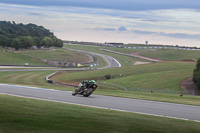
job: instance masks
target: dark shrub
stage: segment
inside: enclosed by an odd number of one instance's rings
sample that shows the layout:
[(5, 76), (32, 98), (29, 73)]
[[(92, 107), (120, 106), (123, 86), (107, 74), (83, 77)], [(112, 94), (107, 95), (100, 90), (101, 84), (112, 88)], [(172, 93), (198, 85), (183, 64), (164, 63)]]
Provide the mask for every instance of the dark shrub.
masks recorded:
[(105, 79), (111, 79), (111, 75), (105, 75)]

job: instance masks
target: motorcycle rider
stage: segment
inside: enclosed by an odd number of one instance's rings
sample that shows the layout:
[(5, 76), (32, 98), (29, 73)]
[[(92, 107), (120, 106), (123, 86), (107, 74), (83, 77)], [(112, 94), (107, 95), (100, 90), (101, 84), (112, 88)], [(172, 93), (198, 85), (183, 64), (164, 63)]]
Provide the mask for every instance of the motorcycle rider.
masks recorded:
[[(93, 83), (96, 84), (95, 80), (89, 80), (91, 81), (87, 80), (83, 80), (79, 85), (77, 89), (76, 88), (75, 93), (72, 94), (75, 95), (79, 93), (81, 93), (85, 90), (84, 89), (86, 89), (90, 86), (89, 85)], [(81, 87), (83, 86), (83, 89)]]

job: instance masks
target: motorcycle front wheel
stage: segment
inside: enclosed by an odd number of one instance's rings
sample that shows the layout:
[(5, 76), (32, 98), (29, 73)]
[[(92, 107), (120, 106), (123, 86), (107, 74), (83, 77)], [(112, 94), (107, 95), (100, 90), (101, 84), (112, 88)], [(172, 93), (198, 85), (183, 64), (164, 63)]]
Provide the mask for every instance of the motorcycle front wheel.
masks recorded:
[(77, 90), (74, 90), (72, 93), (73, 97), (74, 96), (78, 93)]
[(86, 97), (90, 96), (93, 92), (93, 89), (92, 88), (88, 88), (86, 92), (85, 90), (83, 93), (83, 96)]

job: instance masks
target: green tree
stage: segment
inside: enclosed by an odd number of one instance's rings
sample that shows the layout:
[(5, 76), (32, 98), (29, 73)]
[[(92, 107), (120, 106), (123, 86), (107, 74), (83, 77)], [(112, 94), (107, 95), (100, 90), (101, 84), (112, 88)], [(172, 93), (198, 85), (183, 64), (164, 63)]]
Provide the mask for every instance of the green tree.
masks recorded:
[(53, 44), (53, 40), (49, 37), (44, 37), (42, 40), (42, 45), (47, 47), (51, 47)]
[(20, 38), (19, 36), (20, 44), (20, 48), (28, 48), (27, 37), (23, 36), (21, 36)]
[(37, 46), (39, 49), (42, 45), (42, 42), (40, 38), (38, 37), (33, 37), (33, 39), (35, 46)]
[[(54, 35), (51, 31), (47, 29), (42, 26), (38, 26), (34, 24), (29, 24), (25, 25), (21, 23), (20, 24), (16, 24), (13, 20), (12, 22), (8, 21), (0, 21), (0, 45), (6, 47), (13, 47), (18, 49), (21, 48), (28, 48), (33, 46), (34, 45), (38, 47), (44, 46), (49, 47), (53, 46), (58, 47), (62, 47), (63, 45), (62, 40), (61, 40), (54, 36)], [(18, 40), (15, 39), (18, 38)], [(16, 43), (17, 45), (14, 44)], [(19, 41), (21, 42), (18, 42)]]
[(199, 90), (200, 90), (200, 57), (197, 62), (196, 66), (193, 72), (193, 81), (196, 85)]
[(54, 36), (52, 39), (53, 41), (53, 46), (58, 47), (63, 47), (63, 43), (61, 39), (58, 39), (58, 38)]
[(19, 38), (14, 38), (16, 39), (12, 40), (11, 45), (14, 49), (15, 47), (15, 50), (19, 50), (21, 43)]
[(0, 36), (0, 45), (3, 46), (4, 46), (4, 41), (6, 37), (7, 36), (1, 35)]
[(5, 47), (9, 47), (11, 42), (11, 41), (7, 36), (1, 35), (0, 36), (0, 45)]
[(28, 46), (29, 48), (33, 46), (34, 44), (35, 46), (33, 38), (31, 36), (27, 36), (26, 39), (27, 48)]
[(10, 47), (11, 46), (11, 42), (12, 40), (7, 37), (4, 39), (4, 46), (6, 47)]

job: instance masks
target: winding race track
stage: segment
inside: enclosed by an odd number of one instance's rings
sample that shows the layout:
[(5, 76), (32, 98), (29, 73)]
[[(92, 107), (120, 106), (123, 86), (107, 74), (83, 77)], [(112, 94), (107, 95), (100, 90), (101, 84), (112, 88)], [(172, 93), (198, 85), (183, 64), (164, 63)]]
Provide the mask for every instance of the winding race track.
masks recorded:
[(42, 88), (29, 87), (23, 86), (12, 85), (0, 84), (0, 94), (4, 94), (14, 96), (24, 97), (43, 100), (59, 102), (78, 105), (86, 106), (91, 107), (107, 109), (116, 110), (120, 111), (131, 112), (150, 115), (180, 119), (187, 120), (191, 120), (195, 121), (200, 122), (200, 106), (196, 106), (177, 104), (161, 102), (150, 101), (125, 98), (114, 97), (108, 96), (92, 95), (89, 97), (84, 97), (80, 95), (74, 96), (71, 95), (71, 92), (67, 91), (54, 90)]

